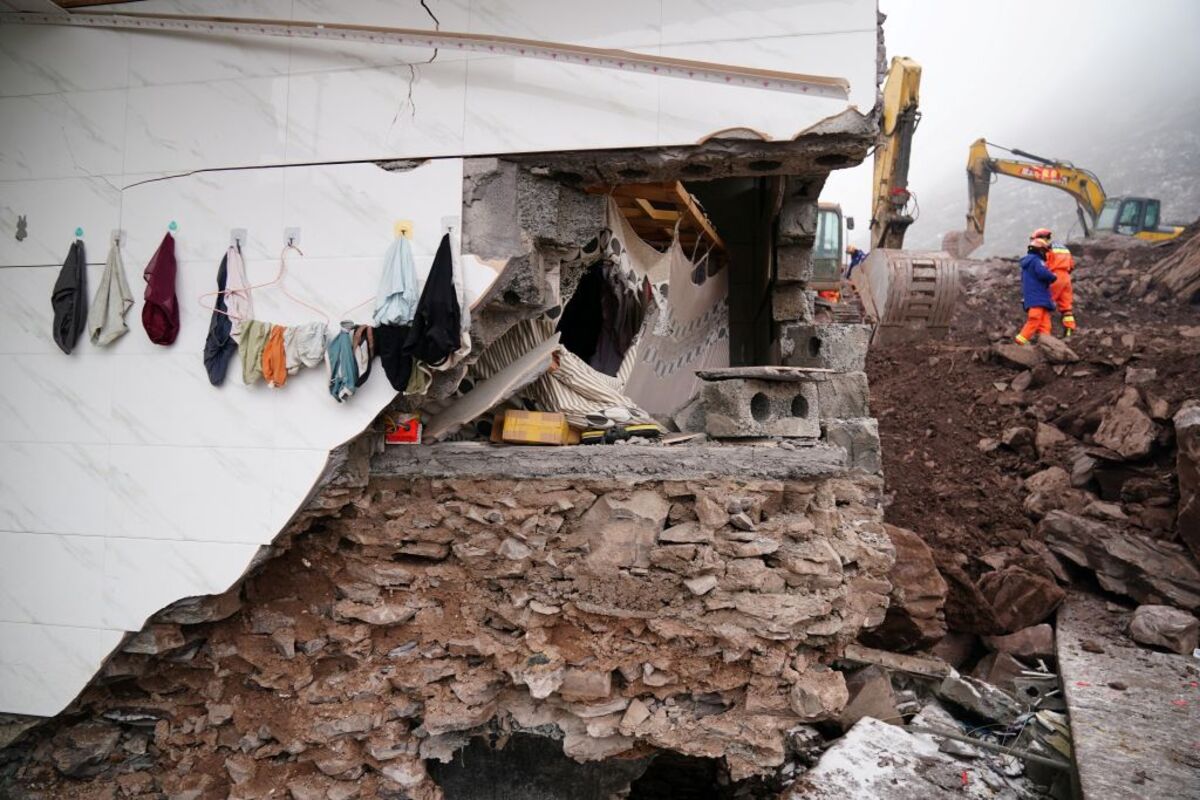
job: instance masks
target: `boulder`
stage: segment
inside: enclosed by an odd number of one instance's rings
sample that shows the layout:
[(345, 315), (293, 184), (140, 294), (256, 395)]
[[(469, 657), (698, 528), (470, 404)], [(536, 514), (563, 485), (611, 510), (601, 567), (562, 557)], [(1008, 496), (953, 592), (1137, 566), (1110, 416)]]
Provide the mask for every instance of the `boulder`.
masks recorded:
[(998, 619), (995, 610), (965, 569), (966, 555), (938, 551), (935, 555), (939, 572), (947, 583), (947, 596), (944, 610), (947, 624), (951, 630), (984, 635), (1004, 632), (1004, 628)]
[(1179, 493), (1177, 529), (1181, 538), (1196, 559), (1200, 561), (1200, 400), (1193, 399), (1185, 402), (1174, 416), (1174, 422), (1177, 450), (1177, 470)]
[(1036, 429), (1035, 436), (1035, 447), (1039, 457), (1044, 457), (1044, 455), (1056, 446), (1068, 441), (1069, 437), (1054, 426), (1039, 422)]
[(843, 730), (848, 730), (863, 717), (871, 717), (887, 723), (901, 725), (903, 721), (896, 707), (896, 700), (888, 673), (878, 666), (872, 665), (850, 674), (845, 680), (849, 699), (837, 720)]
[(895, 549), (896, 559), (888, 577), (891, 583), (890, 602), (883, 623), (876, 628), (865, 631), (860, 638), (867, 645), (887, 650), (904, 651), (931, 645), (947, 633), (943, 610), (946, 600), (948, 586), (937, 570), (932, 551), (915, 533), (886, 523), (884, 527)]
[(1015, 426), (1004, 430), (1001, 436), (1001, 443), (1013, 451), (1033, 454), (1035, 439), (1034, 433), (1030, 428), (1022, 426)]
[(1040, 623), (1052, 614), (1065, 597), (1065, 591), (1053, 581), (1017, 566), (1008, 566), (1003, 569), (983, 574), (978, 583), (980, 592), (987, 599), (994, 610), (1003, 632), (1013, 632)]
[(1007, 635), (984, 637), (982, 642), (991, 650), (1020, 658), (1043, 658), (1055, 656), (1054, 633), (1051, 625), (1042, 623)]
[(849, 699), (843, 673), (833, 670), (810, 669), (800, 675), (789, 691), (789, 704), (793, 712), (803, 721), (817, 721), (834, 717), (840, 714)]
[(1101, 423), (1093, 437), (1096, 444), (1114, 452), (1127, 460), (1134, 460), (1147, 457), (1159, 432), (1158, 425), (1136, 405), (1137, 390), (1129, 386), (1121, 399), (1104, 413)]
[(55, 736), (52, 742), (53, 748), (49, 756), (55, 768), (63, 775), (74, 778), (85, 778), (97, 775), (109, 768), (108, 757), (114, 752), (121, 735), (121, 728), (107, 723), (96, 721), (86, 721), (62, 731)]
[(1051, 550), (1077, 564), (1093, 571), (1103, 589), (1132, 597), (1142, 603), (1157, 604), (1169, 603), (1190, 610), (1200, 609), (1200, 570), (1182, 545), (1138, 534), (1120, 531), (1105, 523), (1060, 511), (1051, 511), (1039, 524), (1039, 533)]
[(1044, 357), (1039, 348), (1011, 343), (993, 345), (990, 351), (992, 360), (1013, 368), (1025, 370), (1036, 366), (1044, 362)]
[(1055, 337), (1047, 335), (1038, 336), (1036, 348), (1046, 361), (1052, 364), (1067, 364), (1079, 361), (1079, 356), (1063, 341)]
[(1170, 606), (1148, 604), (1139, 606), (1135, 611), (1129, 625), (1129, 634), (1131, 638), (1142, 644), (1161, 647), (1181, 655), (1190, 656), (1197, 647), (1200, 639), (1200, 622), (1193, 614)]
[(598, 498), (580, 520), (578, 531), (590, 547), (586, 562), (588, 567), (595, 574), (614, 574), (618, 569), (633, 567), (646, 568), (650, 566), (650, 552), (668, 516), (670, 503), (657, 492), (644, 490), (628, 493), (611, 493)]
[(982, 658), (971, 673), (973, 677), (987, 684), (999, 688), (1013, 696), (1017, 697), (1014, 680), (1022, 675), (1026, 670), (1026, 666), (1008, 653), (996, 652), (988, 654)]

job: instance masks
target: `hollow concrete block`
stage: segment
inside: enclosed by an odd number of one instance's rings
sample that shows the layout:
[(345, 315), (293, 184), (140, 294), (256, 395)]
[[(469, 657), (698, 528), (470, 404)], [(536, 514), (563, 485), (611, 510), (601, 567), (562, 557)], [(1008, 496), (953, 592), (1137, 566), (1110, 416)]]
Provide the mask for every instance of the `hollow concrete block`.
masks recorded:
[(826, 368), (841, 372), (860, 372), (864, 370), (871, 329), (869, 325), (855, 324), (826, 323), (822, 324), (785, 324), (780, 327), (779, 335), (780, 353), (782, 364), (788, 366)]
[(716, 380), (703, 383), (701, 398), (705, 413), (705, 427), (710, 436), (722, 438), (739, 438), (773, 436), (807, 438), (817, 438), (820, 434), (817, 390), (815, 384), (745, 379)]

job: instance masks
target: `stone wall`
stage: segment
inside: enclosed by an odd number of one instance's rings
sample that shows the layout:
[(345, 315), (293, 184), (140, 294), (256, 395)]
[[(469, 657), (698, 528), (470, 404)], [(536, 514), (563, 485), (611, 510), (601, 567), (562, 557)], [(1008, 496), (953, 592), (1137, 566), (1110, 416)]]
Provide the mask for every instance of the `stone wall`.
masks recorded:
[(767, 773), (784, 761), (787, 729), (836, 715), (847, 698), (842, 674), (826, 666), (863, 627), (882, 621), (893, 549), (882, 527), (878, 477), (827, 470), (823, 476), (784, 479), (636, 480), (579, 476), (548, 479), (374, 477), (364, 485), (344, 480), (318, 498), (269, 560), (225, 596), (170, 608), (128, 642), (66, 712), (28, 735), (0, 761), (0, 793), (20, 797), (107, 796), (159, 791), (172, 798), (291, 796), (295, 798), (440, 797), (425, 762), (449, 759), (478, 734), (533, 733), (560, 739), (563, 752), (579, 761), (646, 756), (658, 750), (725, 759), (732, 779)]

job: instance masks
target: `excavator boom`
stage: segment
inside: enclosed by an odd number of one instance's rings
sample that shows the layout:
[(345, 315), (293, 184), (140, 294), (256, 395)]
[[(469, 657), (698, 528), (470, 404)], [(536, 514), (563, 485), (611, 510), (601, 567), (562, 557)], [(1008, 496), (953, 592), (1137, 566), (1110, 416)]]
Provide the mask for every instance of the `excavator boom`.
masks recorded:
[(906, 231), (915, 219), (911, 210), (915, 200), (907, 187), (913, 136), (920, 119), (919, 94), (921, 67), (909, 57), (894, 57), (883, 90), (880, 129), (881, 137), (875, 149), (871, 230), (872, 248), (901, 249)]

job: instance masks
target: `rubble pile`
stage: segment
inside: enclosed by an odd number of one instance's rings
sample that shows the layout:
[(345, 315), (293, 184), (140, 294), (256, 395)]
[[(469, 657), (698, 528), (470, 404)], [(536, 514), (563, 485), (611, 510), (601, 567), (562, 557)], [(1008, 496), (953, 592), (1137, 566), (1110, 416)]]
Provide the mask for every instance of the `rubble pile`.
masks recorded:
[(773, 771), (786, 761), (788, 732), (801, 724), (836, 718), (848, 699), (843, 673), (829, 666), (861, 629), (884, 619), (894, 550), (879, 521), (879, 478), (862, 475), (801, 481), (729, 480), (620, 482), (615, 480), (373, 479), (358, 492), (340, 489), (338, 509), (311, 515), (283, 551), (225, 596), (170, 607), (130, 640), (68, 710), (26, 737), (0, 770), (0, 785), (20, 787), (24, 797), (79, 797), (116, 785), (123, 797), (155, 793), (180, 798), (291, 796), (295, 798), (440, 797), (425, 768), (428, 760), (448, 761), (475, 736), (533, 733), (560, 739), (563, 753), (579, 761), (646, 756), (660, 750), (724, 760), (732, 781)]
[[(1193, 614), (1200, 606), (1200, 570), (1196, 558), (1197, 439), (1200, 435), (1200, 319), (1187, 305), (1110, 293), (1112, 286), (1132, 279), (1130, 263), (1152, 271), (1151, 254), (1175, 259), (1200, 239), (1164, 247), (1124, 241), (1106, 250), (1088, 243), (1074, 274), (1080, 334), (1067, 341), (1048, 337), (1032, 348), (1010, 343), (1022, 313), (1014, 264), (995, 259), (966, 268), (966, 294), (951, 340), (872, 352), (869, 367), (873, 406), (879, 419), (888, 489), (896, 494), (885, 515), (890, 522), (913, 529), (930, 544), (949, 589), (945, 612), (949, 629), (984, 635), (1011, 633), (1049, 620), (1072, 578), (1094, 575), (1099, 587), (1139, 603), (1172, 605)], [(1109, 253), (1097, 263), (1086, 253)]]

